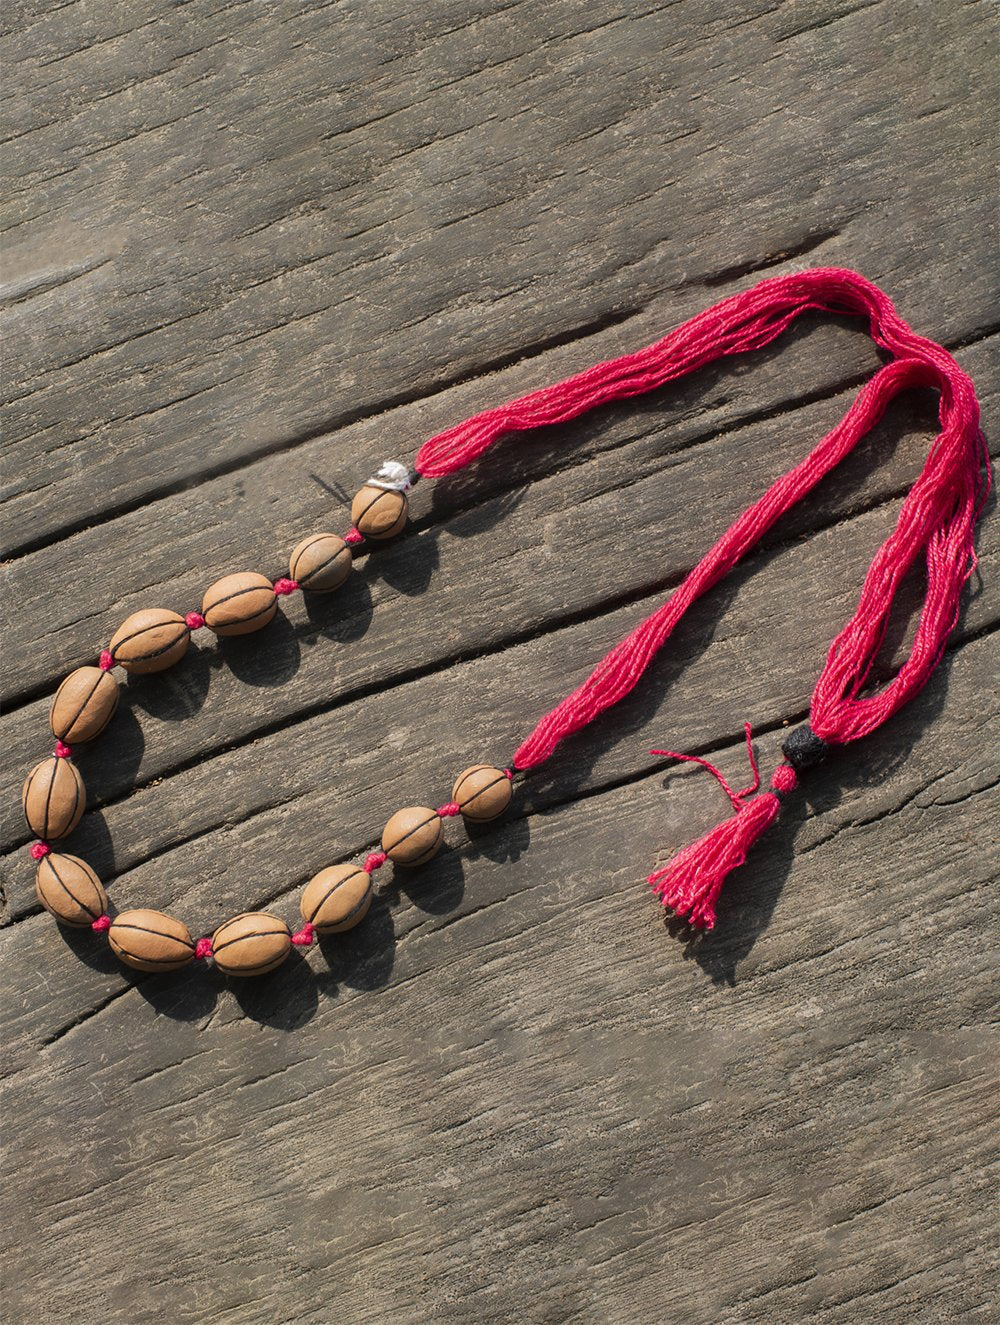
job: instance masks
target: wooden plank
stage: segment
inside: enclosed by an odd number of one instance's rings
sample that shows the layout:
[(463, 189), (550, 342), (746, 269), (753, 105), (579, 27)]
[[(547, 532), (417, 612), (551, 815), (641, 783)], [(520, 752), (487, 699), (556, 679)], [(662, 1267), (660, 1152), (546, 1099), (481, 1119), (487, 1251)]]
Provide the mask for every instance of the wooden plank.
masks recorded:
[[(320, 1322), (332, 1299), (347, 1319), (422, 1320), (451, 1301), (480, 1319), (556, 1319), (786, 1319), (855, 1320), (872, 1309), (898, 1320), (938, 1307), (966, 1320), (982, 1316), (984, 1283), (967, 1269), (988, 1238), (992, 1138), (983, 1025), (993, 994), (987, 919), (995, 913), (994, 873), (981, 848), (998, 800), (975, 703), (993, 678), (993, 639), (968, 643), (880, 739), (881, 779), (847, 758), (809, 779), (816, 812), (801, 829), (798, 807), (731, 887), (726, 929), (681, 961), (622, 844), (671, 839), (719, 807), (703, 775), (653, 776), (562, 807), (530, 823), (510, 822), (465, 872), (472, 902), (442, 916), (425, 895), (396, 912), (391, 968), (375, 947), (345, 945), (314, 981), (301, 961), (254, 991), (146, 978), (30, 1058), (5, 1089), (9, 1139), (47, 1157), (30, 1190), (16, 1193), (22, 1238), (11, 1263), (8, 1311), (24, 1312), (43, 1282), (52, 1311), (108, 1297), (121, 1318), (149, 1320), (150, 1278), (170, 1265), (169, 1294), (177, 1318), (260, 1321), (295, 1317)], [(145, 1257), (80, 1257), (99, 1209), (104, 1230), (125, 1228)], [(67, 966), (39, 964), (35, 999)], [(331, 1120), (348, 1145), (316, 1145)], [(724, 767), (739, 761), (735, 745), (720, 754)], [(121, 1129), (123, 1107), (143, 1125)], [(42, 1090), (50, 1123), (36, 1116)]]
[[(992, 116), (968, 79), (990, 34), (987, 6), (925, 8), (917, 44), (887, 8), (821, 4), (802, 22), (826, 24), (820, 46), (788, 16), (759, 5), (740, 26), (700, 4), (601, 13), (584, 22), (573, 0), (549, 4), (455, 5), (425, 21), (391, 4), (375, 29), (352, 8), (237, 5), (136, 6), (125, 25), (114, 5), (64, 4), (35, 23), (14, 15), (7, 43), (16, 134), (8, 148), (8, 389), (5, 530), (9, 548), (21, 550), (291, 445), (619, 318), (669, 294), (672, 321), (698, 309), (719, 273), (758, 269), (787, 254), (858, 265), (887, 286), (927, 334), (959, 342), (988, 326), (995, 312), (996, 261), (970, 249), (970, 236), (990, 230), (990, 196), (972, 185)], [(912, 253), (935, 252), (934, 282)], [(817, 150), (817, 124), (829, 125), (823, 150)]]
[[(547, 1325), (988, 1320), (999, 1285), (989, 1262), (996, 910), (998, 537), (992, 513), (952, 647), (927, 690), (883, 731), (818, 769), (724, 894), (718, 933), (694, 944), (649, 899), (644, 873), (729, 811), (711, 778), (649, 757), (654, 744), (703, 752), (742, 780), (741, 722), (754, 719), (764, 769), (773, 767), (784, 726), (803, 716), (818, 668), (934, 432), (933, 400), (900, 401), (861, 453), (690, 616), (636, 694), (528, 781), (507, 821), (465, 844), (458, 824), (433, 868), (394, 880), (364, 926), (242, 989), (208, 968), (165, 979), (126, 975), (90, 933), (67, 939), (34, 904), (15, 785), (47, 746), (45, 713), (54, 684), (138, 605), (190, 606), (217, 574), (254, 565), (272, 574), (304, 531), (345, 524), (350, 491), (386, 454), (408, 458), (424, 437), (486, 405), (642, 343), (757, 276), (828, 262), (855, 266), (886, 287), (912, 325), (950, 345), (976, 380), (995, 447), (997, 265), (984, 167), (997, 110), (987, 74), (991, 9), (930, 2), (914, 27), (891, 6), (844, 0), (738, 6), (443, 0), (424, 5), (12, 1), (3, 12), (7, 382), (3, 583), (17, 626), (7, 633), (3, 769), (7, 1047), (0, 1087), (9, 1168), (0, 1214), (11, 1230), (5, 1317), (13, 1321), (264, 1323), (534, 1321)], [(112, 899), (176, 908), (200, 933), (228, 911), (263, 903), (292, 918), (299, 884), (319, 865), (364, 851), (398, 803), (441, 797), (466, 758), (507, 756), (526, 728), (667, 592), (729, 520), (833, 422), (878, 360), (860, 326), (808, 318), (771, 350), (538, 438), (507, 441), (464, 476), (416, 489), (413, 533), (365, 563), (350, 593), (324, 607), (296, 599), (258, 640), (199, 648), (182, 669), (133, 687), (108, 739), (80, 757), (94, 803), (73, 843), (112, 880)], [(881, 663), (889, 668), (912, 629), (913, 583)]]

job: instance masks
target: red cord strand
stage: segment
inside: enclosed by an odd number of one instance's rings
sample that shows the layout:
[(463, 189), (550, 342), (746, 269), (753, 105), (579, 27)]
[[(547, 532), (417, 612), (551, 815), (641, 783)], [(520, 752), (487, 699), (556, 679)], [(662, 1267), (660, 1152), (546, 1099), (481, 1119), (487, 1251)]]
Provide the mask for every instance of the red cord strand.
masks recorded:
[[(543, 718), (515, 755), (514, 766), (524, 770), (544, 761), (561, 741), (629, 692), (689, 606), (719, 580), (758, 542), (767, 529), (839, 463), (875, 425), (894, 396), (904, 388), (929, 387), (940, 393), (940, 430), (921, 474), (902, 506), (896, 528), (873, 559), (855, 614), (833, 644), (813, 696), (811, 722), (816, 733), (832, 744), (858, 738), (881, 724), (927, 682), (956, 619), (962, 587), (975, 566), (974, 526), (986, 495), (989, 472), (973, 384), (949, 353), (911, 330), (882, 291), (856, 273), (838, 269), (819, 269), (768, 280), (703, 312), (646, 349), (595, 366), (571, 378), (481, 414), (429, 440), (418, 453), (416, 467), (422, 474), (442, 475), (469, 463), (504, 433), (565, 421), (605, 402), (649, 390), (720, 357), (766, 346), (803, 312), (812, 309), (866, 316), (874, 342), (896, 358), (873, 375), (841, 421), (800, 464), (781, 478), (731, 526), (662, 607), (610, 652), (581, 687)], [(858, 698), (880, 646), (895, 594), (910, 567), (922, 552), (927, 562), (927, 593), (911, 654), (888, 685), (876, 695)]]
[[(721, 357), (765, 347), (807, 309), (866, 316), (874, 343), (894, 357), (862, 388), (845, 415), (804, 460), (779, 479), (731, 525), (662, 606), (643, 621), (600, 661), (587, 680), (542, 719), (514, 755), (513, 767), (524, 771), (546, 761), (560, 742), (629, 693), (688, 608), (754, 548), (766, 531), (854, 449), (901, 390), (928, 387), (938, 392), (940, 428), (921, 473), (902, 504), (895, 529), (878, 550), (866, 575), (855, 613), (832, 644), (812, 697), (809, 722), (815, 736), (832, 745), (870, 734), (923, 687), (940, 658), (958, 615), (963, 586), (975, 568), (974, 529), (990, 485), (989, 457), (979, 427), (979, 409), (972, 382), (945, 349), (911, 331), (882, 291), (853, 271), (817, 269), (765, 281), (710, 308), (638, 352), (598, 364), (570, 378), (484, 412), (430, 439), (417, 454), (416, 469), (425, 476), (445, 475), (473, 461), (503, 434), (564, 422), (604, 403), (646, 392)], [(776, 770), (771, 790), (756, 796), (760, 775), (747, 790), (735, 793), (715, 767), (697, 757), (675, 755), (704, 765), (721, 782), (737, 813), (649, 878), (664, 902), (706, 928), (714, 923), (714, 901), (725, 877), (779, 813), (779, 795), (795, 788), (795, 770), (785, 763)], [(926, 593), (910, 654), (881, 690), (861, 696), (886, 630), (894, 598), (908, 571), (922, 555), (926, 564)]]
[(697, 756), (677, 752), (655, 749), (649, 751), (650, 755), (659, 756), (685, 762), (694, 762), (709, 771), (717, 780), (730, 800), (735, 810), (739, 811), (743, 806), (745, 798), (756, 792), (760, 785), (760, 772), (752, 744), (752, 728), (749, 722), (744, 724), (745, 736), (749, 761), (753, 775), (753, 782), (747, 787), (738, 792), (734, 791), (718, 768), (707, 760)]

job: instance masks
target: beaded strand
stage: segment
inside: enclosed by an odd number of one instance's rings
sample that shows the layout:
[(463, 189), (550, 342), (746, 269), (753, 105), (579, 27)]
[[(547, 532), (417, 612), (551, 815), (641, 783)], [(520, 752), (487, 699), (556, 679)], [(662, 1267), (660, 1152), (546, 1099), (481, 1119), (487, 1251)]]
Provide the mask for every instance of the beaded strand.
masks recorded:
[[(413, 471), (390, 461), (355, 496), (347, 535), (313, 534), (294, 548), (287, 577), (273, 583), (254, 573), (228, 575), (207, 589), (199, 612), (142, 611), (127, 618), (93, 667), (79, 668), (59, 686), (50, 717), (56, 751), (30, 773), (23, 790), (25, 814), (39, 841), (32, 846), (39, 899), (63, 922), (102, 930), (122, 960), (143, 970), (170, 970), (207, 955), (234, 976), (274, 970), (295, 946), (309, 946), (317, 932), (347, 930), (363, 918), (373, 898), (372, 874), (386, 863), (421, 866), (439, 850), (447, 817), (488, 820), (502, 813), (511, 800), (513, 776), (540, 766), (558, 745), (629, 694), (690, 606), (758, 546), (763, 534), (852, 452), (902, 390), (930, 388), (939, 394), (939, 432), (890, 532), (869, 565), (854, 614), (833, 642), (812, 694), (809, 723), (790, 733), (765, 791), (746, 731), (754, 782), (737, 793), (707, 760), (694, 759), (717, 777), (735, 812), (647, 877), (656, 898), (696, 928), (713, 928), (720, 887), (781, 812), (805, 772), (828, 752), (874, 732), (927, 684), (957, 621), (963, 588), (976, 567), (975, 528), (990, 488), (991, 470), (973, 383), (944, 348), (912, 331), (880, 288), (848, 269), (821, 268), (768, 279), (707, 309), (650, 345), (483, 412), (427, 440), (415, 456)], [(719, 357), (763, 349), (804, 313), (819, 310), (864, 318), (874, 343), (891, 356), (859, 391), (842, 419), (789, 471), (775, 480), (723, 533), (666, 600), (601, 659), (588, 678), (539, 720), (505, 769), (476, 764), (459, 775), (449, 801), (437, 809), (408, 806), (393, 815), (364, 865), (333, 865), (310, 880), (299, 903), (304, 926), (294, 934), (270, 912), (241, 913), (196, 943), (181, 922), (155, 911), (130, 911), (111, 919), (103, 886), (85, 861), (52, 853), (48, 842), (71, 833), (83, 814), (86, 788), (71, 759), (72, 742), (91, 739), (106, 727), (118, 702), (118, 686), (108, 674), (117, 663), (137, 674), (160, 671), (182, 658), (193, 630), (206, 626), (220, 636), (253, 633), (273, 619), (281, 596), (300, 590), (331, 591), (345, 580), (359, 544), (393, 537), (408, 520), (406, 492), (419, 477), (442, 477), (472, 462), (501, 436), (566, 422), (599, 405), (652, 390)], [(926, 568), (924, 600), (908, 656), (883, 686), (874, 684), (873, 672), (896, 595), (909, 570), (922, 560)]]
[(205, 590), (200, 610), (180, 614), (164, 609), (143, 609), (127, 617), (99, 657), (98, 666), (80, 666), (61, 683), (50, 710), (50, 726), (56, 739), (53, 754), (36, 765), (23, 784), (22, 801), (26, 820), (37, 838), (28, 851), (37, 864), (35, 882), (38, 900), (60, 923), (106, 935), (111, 949), (126, 965), (141, 971), (174, 971), (193, 961), (211, 959), (226, 975), (262, 975), (279, 967), (294, 947), (308, 948), (319, 934), (347, 932), (365, 919), (375, 894), (373, 875), (391, 860), (395, 866), (416, 867), (427, 863), (443, 845), (443, 819), (457, 817), (483, 822), (502, 815), (512, 799), (512, 770), (476, 763), (457, 777), (450, 800), (437, 808), (413, 806), (401, 808), (385, 824), (380, 849), (369, 853), (361, 865), (346, 863), (326, 867), (309, 880), (300, 897), (301, 928), (296, 931), (267, 910), (239, 913), (196, 941), (182, 922), (159, 910), (132, 909), (111, 916), (106, 889), (91, 866), (76, 856), (54, 851), (51, 843), (67, 836), (77, 827), (85, 809), (86, 791), (68, 740), (82, 744), (102, 734), (117, 709), (121, 692), (111, 673), (118, 664), (131, 674), (144, 675), (166, 670), (185, 656), (192, 633), (205, 627), (220, 637), (248, 634), (266, 627), (276, 616), (279, 598), (301, 591), (329, 593), (343, 586), (365, 541), (385, 541), (402, 531), (409, 515), (406, 494), (420, 476), (397, 462), (386, 462), (355, 496), (351, 509), (352, 525), (344, 536), (318, 532), (299, 542), (289, 557), (289, 575), (272, 582), (255, 572), (226, 575)]

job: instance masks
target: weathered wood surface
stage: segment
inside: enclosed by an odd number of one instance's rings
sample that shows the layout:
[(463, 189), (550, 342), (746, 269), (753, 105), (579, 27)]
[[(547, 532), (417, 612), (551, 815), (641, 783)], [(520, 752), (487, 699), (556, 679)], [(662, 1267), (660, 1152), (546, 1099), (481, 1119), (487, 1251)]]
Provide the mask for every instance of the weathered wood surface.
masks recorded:
[[(361, 929), (244, 988), (214, 976), (131, 977), (91, 939), (64, 936), (35, 904), (16, 799), (22, 772), (47, 749), (47, 702), (57, 682), (139, 605), (191, 606), (219, 574), (252, 567), (275, 575), (303, 532), (345, 526), (350, 492), (386, 454), (409, 458), (424, 437), (474, 410), (634, 346), (758, 275), (812, 262), (854, 265), (887, 288), (913, 324), (952, 347), (979, 385), (988, 438), (995, 443), (997, 400), (989, 6), (810, 3), (749, 6), (484, 3), (267, 5), (77, 2), (5, 7), (5, 612), (4, 741), (6, 1278), (3, 1317), (12, 1321), (417, 1322), (987, 1321), (995, 1308), (992, 984), (995, 955), (1000, 535), (988, 517), (960, 624), (932, 686), (881, 734), (830, 762), (728, 888), (716, 936), (693, 944), (645, 896), (647, 867), (716, 821), (726, 802), (704, 773), (663, 769), (651, 744), (708, 752), (738, 778), (745, 717), (771, 766), (785, 725), (805, 714), (814, 677), (933, 434), (933, 400), (899, 401), (867, 445), (685, 622), (641, 689), (525, 785), (507, 819), (411, 877), (398, 878)], [(319, 866), (369, 848), (393, 807), (445, 795), (464, 762), (506, 759), (526, 728), (662, 597), (732, 517), (836, 419), (878, 359), (858, 326), (816, 318), (767, 351), (544, 436), (501, 444), (466, 476), (416, 489), (413, 531), (375, 556), (335, 600), (289, 602), (264, 636), (198, 647), (176, 672), (130, 684), (111, 729), (80, 761), (93, 806), (70, 843), (112, 882), (113, 901), (175, 909), (201, 934), (232, 910), (266, 903), (291, 919), (299, 886)], [(883, 664), (906, 647), (904, 612)]]

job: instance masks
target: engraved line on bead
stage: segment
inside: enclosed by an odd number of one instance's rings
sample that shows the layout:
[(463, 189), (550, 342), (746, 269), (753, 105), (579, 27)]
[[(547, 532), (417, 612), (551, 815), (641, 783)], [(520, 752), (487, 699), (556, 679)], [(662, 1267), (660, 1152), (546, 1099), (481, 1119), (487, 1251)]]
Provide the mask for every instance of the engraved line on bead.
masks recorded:
[(349, 548), (345, 546), (336, 553), (318, 565), (299, 579), (298, 583), (301, 588), (308, 589), (310, 581), (320, 575), (342, 557), (350, 557)]
[[(245, 595), (259, 593), (266, 590), (267, 586), (263, 585), (253, 585), (248, 587), (235, 591), (211, 602), (208, 607), (209, 612), (233, 600)], [(242, 620), (252, 620), (270, 610), (274, 604), (269, 602), (266, 607), (251, 616)], [(270, 584), (270, 590), (274, 594), (274, 586)]]
[[(348, 875), (332, 884), (313, 909), (308, 923), (313, 924), (322, 909), (332, 896), (354, 878), (354, 875)], [(337, 923), (342, 924), (352, 919), (364, 908), (370, 904), (370, 894), (364, 894), (350, 911), (339, 917)], [(363, 873), (369, 872), (360, 867), (358, 872)]]
[[(64, 725), (67, 732), (71, 732), (93, 698), (101, 684), (102, 678), (100, 674), (86, 695), (79, 704), (72, 720)], [(57, 690), (53, 703), (53, 708), (58, 700), (61, 692), (71, 678), (73, 673), (65, 678)]]
[(430, 817), (423, 820), (407, 831), (392, 844), (392, 849), (396, 849), (400, 845), (424, 827), (433, 823), (434, 818), (439, 817), (438, 811), (432, 811)]
[[(475, 792), (462, 802), (461, 808), (471, 804), (478, 798), (483, 795), (494, 787), (505, 781), (509, 781), (510, 777), (505, 769), (501, 775)], [(454, 790), (459, 791), (463, 782), (471, 775), (471, 769)]]
[[(127, 659), (128, 663), (146, 662), (161, 656), (176, 648), (180, 637), (177, 638), (162, 646), (150, 652), (142, 654), (137, 657)], [(119, 641), (115, 647), (117, 652), (112, 653), (113, 661), (118, 662), (117, 653), (121, 651), (122, 646), (131, 640), (151, 630), (162, 628), (162, 622), (154, 626), (149, 627)], [(188, 627), (182, 622), (186, 633), (190, 634)]]
[[(126, 929), (136, 932), (150, 934), (160, 938), (166, 937), (188, 948), (193, 952), (195, 947), (194, 942), (186, 940), (179, 936), (172, 934), (164, 935), (161, 931), (119, 920), (116, 924), (116, 932)], [(144, 957), (140, 960), (168, 960), (173, 961), (177, 958), (159, 959), (148, 959)]]
[(66, 895), (78, 906), (94, 919), (99, 918), (100, 912), (95, 911), (80, 898), (76, 896), (65, 882), (56, 869), (51, 856), (43, 861), (59, 886)]

